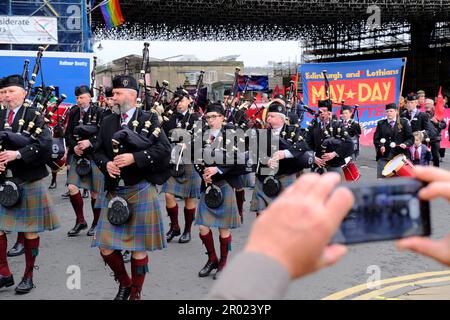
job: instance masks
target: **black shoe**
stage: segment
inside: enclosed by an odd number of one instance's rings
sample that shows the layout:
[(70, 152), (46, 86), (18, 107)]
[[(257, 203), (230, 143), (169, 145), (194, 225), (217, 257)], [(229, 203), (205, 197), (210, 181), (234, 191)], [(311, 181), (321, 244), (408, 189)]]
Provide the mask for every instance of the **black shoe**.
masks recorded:
[(131, 286), (129, 287), (119, 287), (119, 290), (114, 300), (128, 300), (129, 297), (131, 292)]
[(208, 260), (208, 261), (204, 267), (199, 271), (199, 277), (205, 277), (209, 276), (212, 271), (213, 270), (218, 268), (218, 261), (212, 261)]
[(219, 279), (221, 273), (223, 269), (224, 268), (218, 268), (215, 273), (213, 277), (214, 281), (215, 280)]
[(0, 275), (0, 288), (7, 287), (9, 287), (15, 284), (14, 283), (13, 275), (7, 276)]
[(124, 264), (125, 263), (130, 263), (131, 261), (131, 255), (130, 251), (126, 250), (125, 250), (122, 255), (123, 257)]
[(35, 287), (34, 285), (31, 277), (24, 277), (17, 287), (15, 289), (16, 294), (26, 294), (30, 292)]
[(191, 233), (187, 231), (183, 232), (183, 233), (181, 237), (180, 237), (178, 242), (181, 243), (187, 243), (191, 241)]
[(89, 191), (87, 189), (83, 189), (82, 198), (88, 198), (89, 196)]
[(70, 194), (68, 190), (67, 192), (61, 195), (61, 197), (66, 199), (70, 197)]
[(87, 235), (88, 236), (94, 236), (96, 227), (96, 225), (92, 225), (90, 229), (88, 230)]
[(52, 181), (49, 187), (49, 189), (56, 189), (57, 187), (57, 182), (56, 181)]
[(25, 252), (24, 245), (18, 242), (16, 242), (12, 248), (7, 252), (7, 256), (10, 257), (14, 257), (22, 255)]
[(167, 232), (166, 236), (167, 238), (167, 242), (169, 242), (175, 237), (181, 235), (180, 229), (175, 229), (169, 228), (171, 229)]
[(76, 223), (76, 225), (69, 231), (67, 235), (70, 237), (78, 235), (81, 230), (87, 229), (88, 226), (87, 223)]

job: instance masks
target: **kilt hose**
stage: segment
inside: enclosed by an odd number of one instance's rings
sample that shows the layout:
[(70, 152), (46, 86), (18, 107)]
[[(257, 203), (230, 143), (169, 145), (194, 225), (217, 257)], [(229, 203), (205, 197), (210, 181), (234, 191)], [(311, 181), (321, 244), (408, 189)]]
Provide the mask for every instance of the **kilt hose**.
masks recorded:
[(219, 208), (213, 209), (208, 207), (205, 202), (205, 192), (201, 192), (200, 200), (197, 209), (195, 220), (195, 224), (209, 227), (226, 228), (231, 229), (238, 228), (241, 224), (236, 199), (235, 190), (225, 181), (221, 181), (215, 184), (220, 188), (224, 198), (224, 202)]
[[(147, 182), (142, 182), (133, 186), (119, 187), (117, 191), (113, 192), (107, 192), (102, 203), (101, 213), (100, 217), (91, 246), (114, 250), (145, 251), (151, 251), (165, 248), (167, 245), (164, 234), (163, 217), (160, 207), (157, 191), (155, 186)], [(115, 226), (110, 223), (107, 217), (108, 209), (107, 204), (114, 196), (120, 196), (127, 200), (131, 216), (130, 220), (126, 224), (119, 226)]]
[(48, 193), (47, 187), (43, 183), (43, 179), (32, 182), (27, 182), (21, 185), (22, 191), (20, 202), (11, 208), (6, 208), (0, 205), (0, 230), (4, 231), (37, 233), (54, 230), (60, 226), (59, 219), (54, 210), (53, 203)]
[(200, 176), (194, 169), (193, 165), (189, 164), (185, 166), (185, 173), (183, 176), (175, 178), (176, 177), (170, 177), (168, 181), (164, 183), (162, 187), (161, 192), (168, 193), (173, 195), (184, 199), (189, 198), (200, 198), (201, 180)]
[[(255, 187), (253, 191), (250, 210), (253, 211), (259, 212), (263, 210), (269, 206), (277, 197), (269, 197), (264, 193), (263, 188), (263, 184), (257, 176), (255, 183)], [(290, 175), (285, 175), (278, 177), (280, 181), (281, 185), (281, 193), (289, 186), (296, 181), (296, 174), (292, 174)]]
[(76, 161), (75, 157), (71, 157), (70, 163), (70, 167), (67, 179), (67, 185), (72, 184), (76, 186), (81, 189), (84, 189), (99, 193), (103, 191), (104, 187), (104, 175), (91, 159), (92, 172), (90, 174), (83, 177), (79, 176), (76, 171)]

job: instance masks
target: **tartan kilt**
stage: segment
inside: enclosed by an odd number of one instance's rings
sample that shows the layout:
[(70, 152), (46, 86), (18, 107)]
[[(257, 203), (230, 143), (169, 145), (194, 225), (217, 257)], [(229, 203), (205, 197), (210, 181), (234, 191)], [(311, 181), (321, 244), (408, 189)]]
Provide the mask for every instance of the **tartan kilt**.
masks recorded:
[[(168, 193), (179, 197), (184, 199), (189, 198), (200, 198), (201, 180), (200, 175), (196, 172), (193, 165), (189, 164), (190, 165), (185, 165), (185, 174), (179, 178), (175, 178), (171, 176), (167, 182), (163, 184), (161, 192)], [(182, 179), (185, 183), (181, 183), (177, 181)]]
[(28, 232), (39, 233), (44, 231), (57, 229), (60, 225), (59, 219), (54, 210), (53, 202), (48, 193), (47, 188), (43, 183), (43, 179), (32, 182), (27, 182), (22, 185), (22, 195), (19, 203), (11, 208), (6, 208), (0, 205), (0, 230), (4, 231), (19, 232)]
[(79, 176), (76, 171), (76, 161), (75, 157), (71, 157), (70, 161), (69, 163), (70, 167), (67, 180), (67, 185), (72, 184), (80, 188), (89, 190), (95, 192), (99, 193), (103, 191), (104, 187), (104, 176), (93, 160), (90, 160), (92, 168), (92, 172), (88, 175), (83, 177)]
[[(276, 197), (271, 198), (266, 195), (263, 191), (263, 183), (256, 177), (255, 183), (255, 187), (253, 191), (250, 210), (259, 212), (263, 210), (269, 206), (276, 198)], [(282, 189), (281, 187), (281, 192), (289, 186), (296, 181), (296, 174), (289, 175), (285, 175), (278, 177), (281, 183)]]
[(201, 192), (200, 200), (197, 209), (195, 220), (195, 224), (210, 227), (225, 228), (234, 229), (239, 227), (241, 223), (236, 200), (235, 191), (226, 181), (221, 181), (215, 184), (221, 189), (224, 199), (223, 205), (216, 209), (212, 209), (207, 206), (205, 202), (205, 192)]
[(253, 172), (240, 176), (241, 181), (242, 179), (243, 188), (254, 188), (255, 186), (255, 174), (256, 173)]
[(94, 207), (94, 209), (100, 209), (104, 207), (107, 207), (108, 203), (108, 201), (106, 197), (106, 191), (102, 191), (98, 193), (96, 201)]
[[(119, 187), (117, 191), (112, 194), (109, 191), (103, 199), (101, 214), (91, 246), (114, 250), (145, 251), (159, 250), (165, 248), (167, 245), (164, 233), (163, 218), (155, 186), (147, 182), (142, 182), (133, 186)], [(114, 196), (120, 196), (127, 200), (131, 215), (130, 221), (123, 225), (119, 226), (115, 226), (110, 223), (107, 217), (108, 208), (107, 204)]]

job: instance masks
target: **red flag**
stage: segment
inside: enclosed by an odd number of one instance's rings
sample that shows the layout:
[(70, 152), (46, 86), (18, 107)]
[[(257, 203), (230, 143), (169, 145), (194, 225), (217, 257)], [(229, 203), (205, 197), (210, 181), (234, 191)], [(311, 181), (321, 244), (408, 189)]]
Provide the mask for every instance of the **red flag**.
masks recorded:
[(259, 92), (257, 93), (255, 99), (256, 97), (256, 103), (261, 103), (262, 101), (262, 97), (260, 93)]
[(282, 86), (281, 93), (281, 95), (285, 96), (285, 88), (286, 87)]
[(280, 93), (280, 89), (278, 85), (279, 84), (277, 84), (274, 90), (272, 98), (273, 98)]
[(435, 107), (435, 116), (438, 121), (441, 121), (444, 117), (444, 106), (445, 104), (442, 93), (442, 87), (440, 87), (439, 91), (438, 96)]

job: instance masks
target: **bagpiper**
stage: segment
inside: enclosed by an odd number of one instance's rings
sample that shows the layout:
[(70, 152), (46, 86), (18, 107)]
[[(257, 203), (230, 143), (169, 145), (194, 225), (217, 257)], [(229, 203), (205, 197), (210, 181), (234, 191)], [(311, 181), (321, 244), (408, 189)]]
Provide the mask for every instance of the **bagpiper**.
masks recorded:
[(353, 143), (347, 131), (342, 123), (338, 120), (333, 118), (332, 109), (332, 101), (329, 99), (318, 101), (319, 112), (306, 130), (306, 141), (310, 148), (316, 153), (315, 158), (315, 172), (322, 173), (327, 171), (342, 174), (341, 166), (345, 165), (345, 159), (353, 154)]
[(281, 101), (277, 100), (270, 103), (267, 107), (266, 124), (266, 128), (257, 131), (258, 142), (250, 143), (258, 146), (256, 168), (256, 181), (251, 203), (251, 211), (255, 211), (258, 217), (260, 212), (270, 205), (279, 194), (296, 180), (297, 174), (306, 168), (311, 168), (314, 161), (314, 152), (311, 151), (303, 137), (299, 128), (294, 125), (287, 125), (287, 111), (285, 106)]
[(36, 113), (37, 109), (30, 106), (30, 102), (27, 98), (31, 90), (26, 91), (23, 77), (19, 75), (12, 75), (5, 78), (2, 85), (6, 108), (2, 109), (0, 119), (1, 150), (0, 155), (0, 178), (1, 182), (0, 203), (0, 288), (7, 287), (14, 285), (14, 280), (9, 268), (6, 256), (7, 250), (7, 239), (5, 231), (24, 233), (24, 242), (26, 266), (22, 280), (15, 289), (17, 294), (27, 294), (34, 288), (33, 273), (36, 258), (39, 252), (40, 238), (38, 234), (48, 230), (53, 230), (59, 227), (59, 221), (54, 211), (52, 202), (42, 180), (49, 174), (45, 164), (51, 159), (52, 143), (51, 131), (46, 127), (41, 116)]
[[(172, 159), (170, 167), (171, 178), (164, 184), (161, 191), (165, 193), (166, 207), (167, 212), (170, 219), (170, 228), (166, 235), (168, 242), (181, 234), (180, 227), (178, 221), (178, 205), (175, 197), (184, 199), (184, 211), (185, 225), (183, 233), (177, 242), (182, 243), (188, 243), (191, 239), (191, 227), (194, 220), (196, 208), (196, 201), (200, 196), (200, 191), (201, 179), (195, 170), (193, 165), (194, 145), (192, 140), (193, 130), (198, 126), (202, 127), (199, 114), (190, 109), (192, 99), (187, 91), (180, 87), (175, 93), (175, 99), (176, 111), (168, 120), (163, 123), (163, 128), (166, 134), (170, 139), (174, 146), (172, 149)], [(192, 159), (186, 159), (186, 155), (190, 157)]]
[[(196, 158), (195, 168), (202, 177), (201, 194), (196, 216), (195, 223), (199, 225), (200, 237), (207, 251), (208, 257), (207, 263), (199, 272), (199, 277), (208, 277), (213, 270), (217, 269), (213, 278), (217, 278), (226, 265), (228, 253), (231, 249), (232, 237), (231, 229), (238, 228), (241, 224), (238, 211), (235, 193), (235, 189), (242, 189), (242, 181), (239, 176), (245, 172), (245, 162), (239, 163), (237, 159), (240, 152), (245, 152), (245, 150), (236, 150), (228, 148), (232, 145), (227, 137), (235, 127), (230, 124), (225, 125), (225, 110), (221, 104), (214, 103), (208, 105), (204, 114), (207, 124), (203, 131), (202, 140), (201, 159)], [(219, 228), (220, 261), (216, 254), (212, 228)]]
[(66, 234), (70, 237), (78, 235), (81, 231), (88, 228), (84, 215), (83, 204), (83, 198), (79, 189), (90, 190), (91, 198), (91, 205), (94, 217), (91, 227), (87, 233), (88, 237), (93, 235), (99, 218), (100, 210), (94, 207), (98, 194), (102, 189), (102, 176), (100, 171), (93, 161), (93, 151), (97, 136), (103, 110), (92, 103), (91, 91), (88, 86), (83, 85), (75, 88), (75, 94), (78, 104), (70, 109), (68, 116), (68, 122), (65, 134), (65, 139), (68, 150), (68, 163), (70, 167), (68, 174), (67, 183), (70, 196), (70, 201), (75, 212), (76, 218), (75, 226)]
[[(118, 111), (104, 118), (99, 133), (94, 155), (95, 162), (104, 175), (106, 196), (102, 204), (101, 216), (92, 243), (92, 247), (99, 247), (101, 255), (107, 265), (113, 270), (115, 278), (119, 283), (119, 288), (115, 300), (140, 299), (142, 288), (148, 268), (148, 260), (147, 251), (159, 250), (166, 247), (163, 218), (157, 193), (156, 184), (161, 185), (169, 179), (168, 168), (170, 157), (170, 144), (164, 132), (158, 127), (153, 126), (150, 119), (153, 115), (136, 108), (138, 91), (136, 80), (131, 76), (124, 75), (113, 78), (114, 104), (118, 107)], [(126, 270), (120, 250), (128, 250), (132, 252), (131, 265), (131, 280)]]

